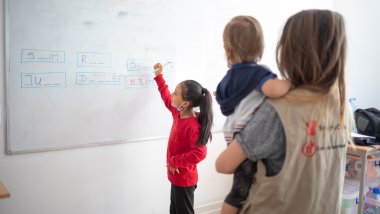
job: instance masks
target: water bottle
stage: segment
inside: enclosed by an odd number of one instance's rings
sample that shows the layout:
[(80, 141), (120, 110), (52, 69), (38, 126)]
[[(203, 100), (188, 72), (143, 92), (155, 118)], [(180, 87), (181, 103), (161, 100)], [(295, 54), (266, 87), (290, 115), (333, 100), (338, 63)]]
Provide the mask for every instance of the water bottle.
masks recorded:
[[(357, 109), (356, 104), (355, 106), (354, 101), (356, 101), (356, 98), (354, 97), (350, 97), (348, 100), (349, 102), (352, 114), (352, 118), (354, 118), (354, 113)], [(354, 133), (358, 133), (357, 132), (356, 124), (354, 123), (352, 128), (352, 132)]]
[(365, 205), (364, 214), (380, 214), (380, 190), (378, 187), (374, 187), (371, 193), (367, 195), (365, 201)]

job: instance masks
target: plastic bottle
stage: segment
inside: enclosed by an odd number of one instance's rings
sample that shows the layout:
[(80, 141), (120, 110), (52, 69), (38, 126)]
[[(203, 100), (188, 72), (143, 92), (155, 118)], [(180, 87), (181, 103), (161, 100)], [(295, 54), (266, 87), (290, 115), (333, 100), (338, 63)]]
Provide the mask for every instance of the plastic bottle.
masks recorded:
[(352, 181), (346, 180), (345, 179), (344, 184), (342, 198), (343, 199), (342, 204), (342, 208), (340, 214), (356, 214), (358, 213), (359, 195), (359, 187), (352, 184)]
[[(348, 100), (349, 102), (352, 114), (352, 118), (354, 118), (354, 113), (357, 109), (356, 104), (355, 106), (354, 101), (356, 101), (356, 98), (354, 97), (350, 97)], [(353, 133), (357, 133), (357, 131), (356, 124), (353, 124), (352, 131)]]
[(366, 197), (364, 214), (380, 214), (380, 190), (378, 187), (374, 187), (371, 194), (370, 192)]

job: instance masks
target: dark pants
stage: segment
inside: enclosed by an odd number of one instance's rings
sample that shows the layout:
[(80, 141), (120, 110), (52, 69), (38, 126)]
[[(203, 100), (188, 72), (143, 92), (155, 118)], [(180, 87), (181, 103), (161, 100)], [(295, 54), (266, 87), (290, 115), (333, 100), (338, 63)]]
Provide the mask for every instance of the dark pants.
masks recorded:
[(245, 161), (241, 163), (235, 171), (234, 173), (233, 180), (233, 184), (231, 190), (224, 200), (224, 202), (232, 206), (237, 208), (241, 208), (244, 201), (248, 195), (251, 185), (256, 181), (252, 180), (255, 179), (255, 175), (257, 171), (257, 162), (253, 162), (247, 159)]
[(170, 200), (171, 198), (170, 209), (170, 214), (194, 214), (194, 207), (193, 209), (194, 201), (194, 192), (197, 187), (196, 185), (188, 187), (181, 187), (171, 184), (171, 193)]

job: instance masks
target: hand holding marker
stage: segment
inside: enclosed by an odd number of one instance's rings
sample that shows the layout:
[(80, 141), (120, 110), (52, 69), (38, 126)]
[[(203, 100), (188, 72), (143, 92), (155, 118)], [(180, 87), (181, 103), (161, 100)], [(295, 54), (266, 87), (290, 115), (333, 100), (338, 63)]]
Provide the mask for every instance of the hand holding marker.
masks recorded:
[(162, 68), (172, 63), (169, 61), (167, 62), (166, 63), (162, 65), (158, 63), (159, 64), (155, 64), (158, 65), (154, 67), (156, 67), (153, 72), (156, 76), (160, 74), (162, 72)]

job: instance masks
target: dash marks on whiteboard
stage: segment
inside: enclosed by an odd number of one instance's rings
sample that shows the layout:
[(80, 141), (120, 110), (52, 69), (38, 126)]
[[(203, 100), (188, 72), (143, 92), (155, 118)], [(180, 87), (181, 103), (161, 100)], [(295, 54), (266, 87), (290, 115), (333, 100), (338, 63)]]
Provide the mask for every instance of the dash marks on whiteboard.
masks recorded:
[(79, 85), (120, 85), (120, 78), (118, 74), (108, 71), (112, 68), (111, 63), (112, 54), (110, 53), (83, 52), (77, 52), (77, 69), (89, 68), (93, 69), (91, 71), (87, 70), (83, 73), (81, 70), (76, 72), (76, 84)]
[(20, 83), (21, 88), (36, 88), (55, 87), (66, 88), (66, 73), (55, 71), (58, 70), (66, 63), (66, 55), (65, 51), (59, 50), (52, 50), (30, 49), (21, 49), (20, 64), (50, 64), (54, 66), (54, 70), (46, 72), (41, 72), (40, 70), (34, 71), (36, 72), (26, 71), (20, 72), (20, 77), (21, 85)]
[[(153, 66), (157, 61), (152, 60), (148, 59), (128, 59), (127, 62), (127, 74), (125, 75), (126, 83), (126, 88), (150, 88), (155, 86), (155, 82), (153, 79), (154, 76), (152, 72), (153, 68)], [(171, 60), (167, 60), (167, 62), (171, 62), (169, 66), (165, 67), (165, 73), (168, 74), (173, 73), (173, 64)]]

